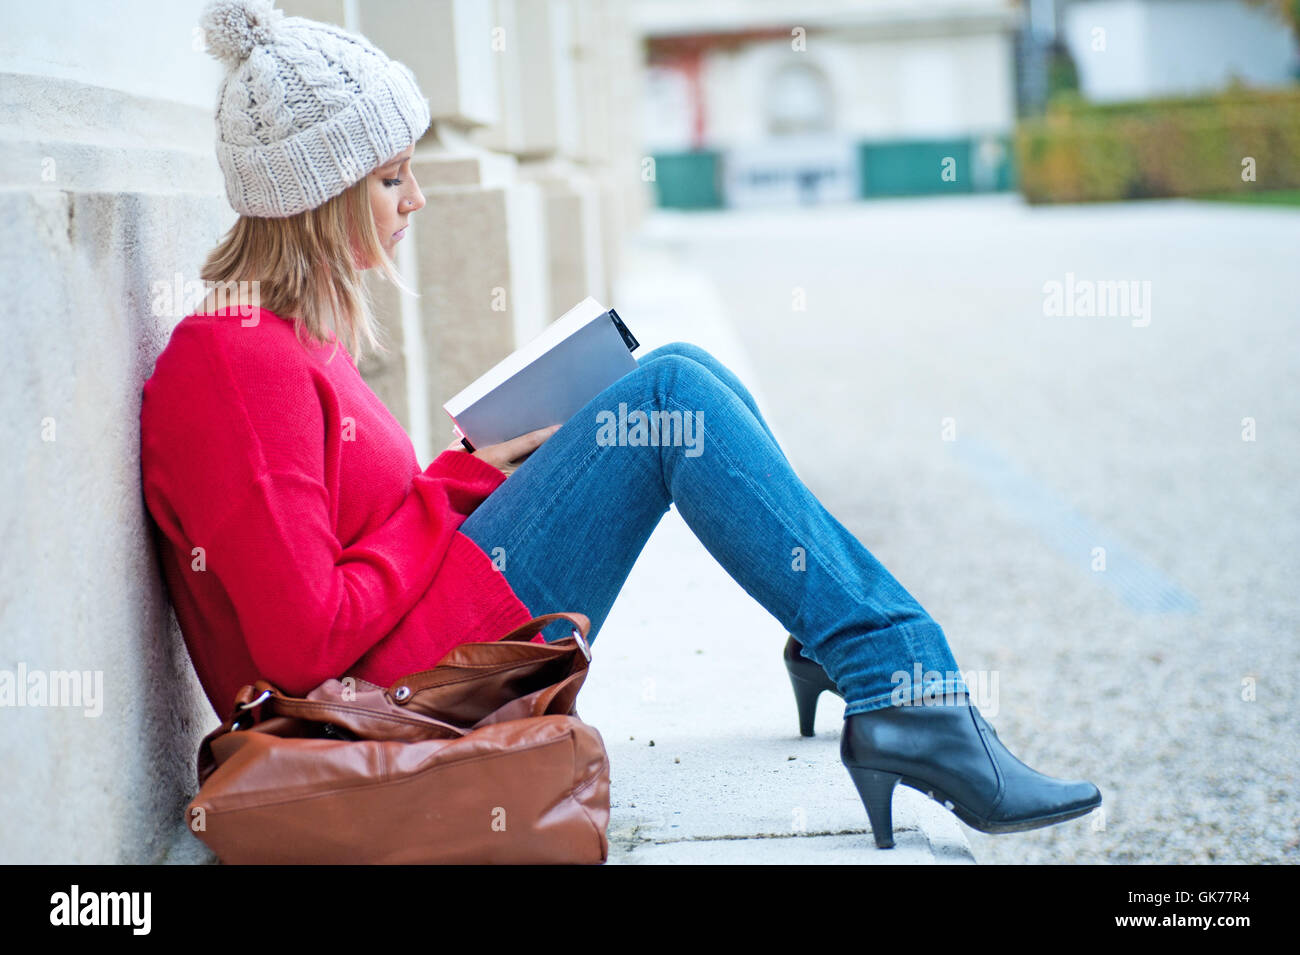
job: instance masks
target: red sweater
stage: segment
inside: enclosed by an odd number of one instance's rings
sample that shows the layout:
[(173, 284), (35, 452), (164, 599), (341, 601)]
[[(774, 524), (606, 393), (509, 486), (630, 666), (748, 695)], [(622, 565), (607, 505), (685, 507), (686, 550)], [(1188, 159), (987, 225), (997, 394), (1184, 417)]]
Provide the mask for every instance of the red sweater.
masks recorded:
[(434, 666), (455, 644), (495, 640), (533, 617), (485, 552), (458, 527), (506, 477), (499, 469), (462, 450), (446, 450), (421, 472), (409, 435), (364, 381), (343, 344), (299, 343), (292, 322), (260, 308), (245, 318), (236, 310), (189, 316), (178, 323), (143, 389), (141, 463), (145, 503), (158, 531), (159, 557), (181, 630), (204, 691), (218, 716), (227, 716), (238, 688), (261, 677), (289, 694), (304, 694), (326, 679), (348, 673), (381, 685)]

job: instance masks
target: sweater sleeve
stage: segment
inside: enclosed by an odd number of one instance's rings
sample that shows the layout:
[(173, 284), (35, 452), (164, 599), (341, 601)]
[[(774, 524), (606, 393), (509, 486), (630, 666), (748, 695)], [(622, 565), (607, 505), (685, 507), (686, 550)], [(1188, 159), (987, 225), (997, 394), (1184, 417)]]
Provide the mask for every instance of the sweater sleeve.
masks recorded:
[[(331, 496), (326, 481), (325, 435), (341, 413), (331, 405), (330, 392), (304, 363), (277, 363), (252, 349), (213, 349), (208, 356), (220, 390), (224, 430), (211, 429), (215, 444), (226, 444), (216, 462), (222, 477), (201, 496), (213, 505), (207, 516), (193, 522), (203, 535), (193, 541), (205, 548), (207, 570), (217, 576), (229, 598), (258, 673), (288, 692), (303, 692), (345, 671), (398, 624), (431, 586), (464, 519), (507, 477), (493, 466), (465, 452), (445, 451), (413, 479), (408, 494), (385, 520), (346, 546), (335, 536)], [(197, 471), (192, 478), (201, 484), (208, 479)]]
[(208, 537), (207, 570), (216, 574), (231, 599), (251, 657), (262, 676), (289, 692), (305, 692), (327, 678), (341, 674), (398, 624), (419, 598), (428, 590), (468, 509), (484, 495), (483, 478), (477, 467), (462, 460), (438, 465), (447, 474), (431, 474), (433, 467), (414, 477), (410, 494), (386, 522), (344, 548), (330, 527), (328, 494), (320, 479), (303, 471), (277, 470), (258, 475)]
[(437, 456), (424, 473), (431, 477), (460, 478), (468, 484), (463, 495), (452, 501), (452, 507), (466, 518), (493, 491), (507, 479), (506, 474), (494, 466), (463, 450), (449, 449)]

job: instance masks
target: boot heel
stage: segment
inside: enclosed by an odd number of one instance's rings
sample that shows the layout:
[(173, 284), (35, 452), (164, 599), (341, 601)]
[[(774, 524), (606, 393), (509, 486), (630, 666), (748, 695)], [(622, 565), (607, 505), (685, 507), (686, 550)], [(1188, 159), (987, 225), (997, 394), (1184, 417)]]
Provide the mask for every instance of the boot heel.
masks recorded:
[(895, 774), (849, 766), (847, 768), (867, 811), (876, 846), (882, 849), (894, 847), (892, 823), (892, 793), (900, 778)]
[(815, 735), (814, 727), (818, 698), (825, 687), (802, 678), (790, 671), (790, 678), (795, 696), (801, 736), (810, 737)]

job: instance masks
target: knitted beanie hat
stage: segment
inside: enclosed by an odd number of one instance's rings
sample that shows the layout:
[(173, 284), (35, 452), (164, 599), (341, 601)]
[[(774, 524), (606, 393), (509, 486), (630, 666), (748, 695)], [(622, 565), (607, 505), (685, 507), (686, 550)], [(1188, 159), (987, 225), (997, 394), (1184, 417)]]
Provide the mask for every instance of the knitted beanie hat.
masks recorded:
[(288, 217), (323, 204), (417, 141), (431, 125), (431, 111), (409, 68), (383, 54), (364, 38), (327, 23), (286, 16), (267, 0), (215, 0), (204, 10), (200, 21), (208, 51), (229, 68), (218, 94), (216, 114), (216, 150), (231, 206), (242, 215), (269, 218)]

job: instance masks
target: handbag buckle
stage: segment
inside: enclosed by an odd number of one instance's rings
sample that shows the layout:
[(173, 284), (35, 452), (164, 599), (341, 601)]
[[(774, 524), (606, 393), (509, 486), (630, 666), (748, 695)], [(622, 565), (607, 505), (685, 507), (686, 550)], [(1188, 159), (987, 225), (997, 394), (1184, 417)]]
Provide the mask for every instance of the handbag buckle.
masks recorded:
[(572, 634), (584, 654), (587, 661), (591, 660), (592, 656), (589, 644), (584, 637), (578, 627), (574, 626), (572, 630)]
[(270, 690), (264, 690), (257, 698), (251, 701), (237, 705), (239, 710), (246, 711), (259, 705), (267, 699), (271, 697), (272, 694)]
[[(272, 695), (271, 690), (265, 690), (255, 699), (245, 703), (237, 704), (236, 711), (245, 712), (261, 704)], [(240, 720), (236, 718), (232, 720), (230, 731), (233, 732), (240, 729)]]

